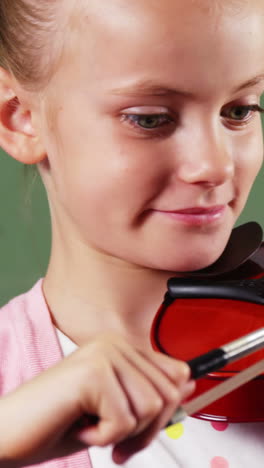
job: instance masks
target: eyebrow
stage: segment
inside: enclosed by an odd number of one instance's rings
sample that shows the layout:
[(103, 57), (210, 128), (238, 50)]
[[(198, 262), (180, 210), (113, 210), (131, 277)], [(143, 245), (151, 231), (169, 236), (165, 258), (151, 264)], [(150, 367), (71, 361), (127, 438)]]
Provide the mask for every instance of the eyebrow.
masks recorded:
[[(189, 97), (193, 96), (191, 92), (182, 91), (172, 88), (161, 86), (150, 80), (143, 80), (134, 84), (124, 87), (116, 88), (111, 91), (112, 94), (116, 95), (136, 96), (144, 95), (145, 96), (160, 96), (179, 95)], [(264, 81), (264, 73), (257, 76), (240, 85), (239, 87), (232, 90), (234, 93), (257, 85)]]
[(264, 74), (261, 74), (257, 76), (256, 77), (249, 80), (245, 83), (241, 85), (236, 89), (234, 90), (235, 92), (238, 91), (251, 87), (253, 87), (259, 84), (263, 81), (264, 81)]
[(157, 96), (172, 95), (179, 94), (189, 96), (192, 94), (185, 92), (159, 85), (154, 82), (150, 80), (143, 80), (131, 85), (124, 87), (114, 89), (110, 92), (115, 95), (124, 95), (131, 96), (148, 95)]

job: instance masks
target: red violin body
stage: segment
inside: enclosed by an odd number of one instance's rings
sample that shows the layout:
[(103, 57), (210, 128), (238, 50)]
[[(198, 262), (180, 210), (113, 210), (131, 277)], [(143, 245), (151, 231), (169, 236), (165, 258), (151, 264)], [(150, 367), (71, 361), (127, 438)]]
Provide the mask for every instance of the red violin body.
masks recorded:
[[(264, 247), (262, 243), (254, 254), (231, 272), (222, 272), (214, 275), (210, 274), (209, 284), (223, 283), (230, 284), (235, 281), (239, 286), (243, 297), (243, 280), (247, 280), (245, 289), (253, 288), (256, 294), (261, 300), (253, 301), (238, 297), (206, 297), (188, 294), (188, 286), (185, 297), (177, 297), (177, 293), (171, 294), (172, 288), (168, 287), (168, 291), (162, 304), (154, 320), (151, 331), (151, 341), (153, 348), (170, 356), (184, 361), (188, 361), (211, 350), (219, 347), (264, 326)], [(193, 416), (199, 418), (213, 421), (244, 422), (256, 422), (264, 421), (264, 374), (261, 375), (229, 394), (223, 397)], [(197, 396), (248, 367), (264, 357), (264, 349), (231, 364), (219, 371), (211, 373), (197, 380), (197, 387), (196, 392), (192, 397)], [(198, 278), (198, 291), (200, 284), (208, 283), (208, 276), (200, 274)], [(169, 281), (169, 285), (177, 282), (177, 277)], [(261, 303), (263, 290), (263, 304)]]

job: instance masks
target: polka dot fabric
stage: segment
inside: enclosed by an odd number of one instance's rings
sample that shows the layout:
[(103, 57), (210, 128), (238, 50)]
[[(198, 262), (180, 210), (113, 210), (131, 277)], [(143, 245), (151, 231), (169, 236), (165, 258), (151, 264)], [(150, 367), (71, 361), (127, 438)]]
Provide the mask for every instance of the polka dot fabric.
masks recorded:
[(183, 436), (184, 432), (184, 425), (180, 423), (171, 426), (166, 429), (166, 432), (169, 438), (176, 440)]
[[(215, 456), (211, 461), (210, 468), (230, 468), (229, 462), (224, 458), (223, 457)], [(222, 432), (228, 429), (229, 424), (225, 422), (212, 422), (211, 424), (213, 428), (217, 431)]]
[(225, 422), (212, 422), (211, 424), (214, 429), (221, 432), (226, 430), (228, 428), (229, 424)]
[(214, 457), (211, 461), (210, 468), (230, 468), (230, 466), (228, 462), (225, 458), (221, 457)]
[(188, 468), (264, 468), (264, 423), (236, 424), (230, 424), (222, 422), (209, 422), (200, 420), (193, 418), (188, 418), (180, 425), (178, 424), (166, 429), (165, 433), (167, 438), (167, 443), (163, 432), (160, 436), (168, 449), (173, 450), (180, 463), (175, 464), (175, 467)]

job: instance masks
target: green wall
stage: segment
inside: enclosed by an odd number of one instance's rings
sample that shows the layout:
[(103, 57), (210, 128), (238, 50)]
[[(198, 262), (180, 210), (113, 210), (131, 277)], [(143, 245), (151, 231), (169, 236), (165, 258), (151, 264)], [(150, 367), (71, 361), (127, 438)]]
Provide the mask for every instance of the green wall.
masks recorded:
[[(34, 181), (34, 174), (29, 167), (25, 167), (0, 151), (0, 211), (1, 215), (0, 234), (0, 306), (12, 297), (29, 289), (39, 277), (43, 276), (47, 267), (50, 245), (50, 228), (48, 207), (43, 186), (39, 178)], [(263, 190), (264, 184), (264, 167), (256, 182), (245, 209), (237, 224), (256, 219), (264, 228)]]
[(48, 206), (43, 186), (39, 178), (33, 182), (32, 166), (25, 167), (0, 151), (0, 211), (1, 215), (0, 228), (0, 306), (12, 297), (30, 288), (38, 278), (43, 275), (47, 267), (50, 242), (50, 228)]

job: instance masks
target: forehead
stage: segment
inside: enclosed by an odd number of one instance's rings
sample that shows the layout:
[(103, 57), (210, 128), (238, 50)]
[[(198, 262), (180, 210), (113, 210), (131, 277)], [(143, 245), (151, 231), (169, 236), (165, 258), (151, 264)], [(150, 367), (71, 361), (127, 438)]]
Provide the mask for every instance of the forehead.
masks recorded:
[[(214, 87), (214, 70), (222, 76), (222, 82), (227, 80), (232, 68), (232, 81), (240, 82), (251, 77), (251, 68), (254, 75), (261, 72), (264, 43), (263, 29), (264, 25), (264, 5), (262, 0), (146, 0), (132, 0), (110, 0), (99, 2), (95, 0), (82, 0), (74, 10), (71, 17), (71, 34), (66, 48), (67, 54), (64, 64), (72, 69), (76, 65), (78, 72), (89, 73), (89, 81), (94, 79), (97, 85), (114, 85), (115, 80), (149, 79), (151, 76), (164, 75), (181, 80), (190, 72), (190, 65), (198, 83), (200, 70), (212, 73), (211, 87)], [(243, 65), (245, 77), (241, 76), (241, 65)], [(210, 85), (207, 80), (206, 86)]]
[(125, 26), (133, 24), (134, 21), (139, 20), (143, 23), (154, 23), (156, 20), (160, 26), (167, 25), (178, 20), (188, 23), (188, 18), (207, 16), (213, 28), (215, 26), (222, 15), (229, 15), (232, 17), (245, 17), (254, 10), (258, 14), (263, 16), (264, 12), (264, 5), (263, 0), (161, 0), (135, 0), (131, 1), (127, 0), (103, 0), (99, 2), (96, 0), (81, 0), (77, 3), (72, 4), (72, 0), (65, 0), (67, 11), (69, 10), (69, 1), (71, 6), (72, 21), (79, 29), (81, 19), (84, 24), (87, 19), (98, 24), (103, 24)]

